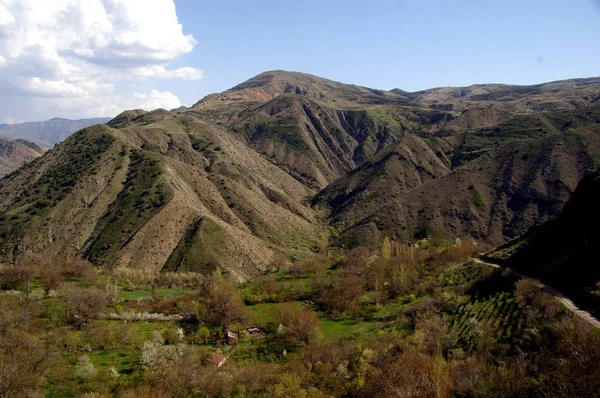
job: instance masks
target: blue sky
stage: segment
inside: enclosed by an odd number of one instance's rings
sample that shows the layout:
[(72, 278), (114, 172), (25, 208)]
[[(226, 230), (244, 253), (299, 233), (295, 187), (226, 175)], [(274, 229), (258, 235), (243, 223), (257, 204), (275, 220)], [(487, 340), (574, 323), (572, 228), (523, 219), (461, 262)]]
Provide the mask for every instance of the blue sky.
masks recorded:
[(177, 91), (183, 103), (190, 103), (206, 94), (224, 90), (263, 71), (277, 69), (300, 71), (344, 82), (384, 89), (399, 88), (412, 91), (440, 86), (495, 82), (519, 84), (530, 84), (574, 77), (600, 76), (600, 3), (594, 0), (450, 1), (323, 0), (285, 1), (260, 0), (254, 1), (214, 1), (176, 0), (178, 15), (186, 33), (192, 33), (198, 42), (194, 50), (181, 59), (182, 64), (190, 64), (203, 70), (207, 77)]
[(127, 109), (170, 109), (191, 104), (208, 94), (225, 90), (264, 71), (278, 69), (305, 72), (343, 82), (383, 89), (399, 88), (411, 91), (440, 86), (462, 86), (479, 83), (531, 84), (575, 77), (600, 76), (600, 0), (480, 0), (476, 1), (406, 0), (218, 0), (0, 0), (0, 107), (0, 122), (34, 121), (57, 117), (76, 118), (98, 116), (113, 116)]

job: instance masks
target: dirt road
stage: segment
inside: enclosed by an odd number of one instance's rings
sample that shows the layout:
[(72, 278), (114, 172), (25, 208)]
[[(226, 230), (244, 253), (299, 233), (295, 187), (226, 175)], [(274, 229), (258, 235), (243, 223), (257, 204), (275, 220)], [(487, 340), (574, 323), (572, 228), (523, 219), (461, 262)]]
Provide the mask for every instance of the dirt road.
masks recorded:
[(520, 273), (516, 272), (509, 268), (490, 263), (485, 262), (477, 258), (472, 259), (478, 263), (492, 267), (507, 270), (513, 275), (519, 278), (526, 279), (531, 281), (552, 295), (576, 315), (596, 327), (600, 329), (600, 321), (589, 313), (579, 308), (566, 296), (550, 286), (547, 285), (537, 279), (529, 277)]

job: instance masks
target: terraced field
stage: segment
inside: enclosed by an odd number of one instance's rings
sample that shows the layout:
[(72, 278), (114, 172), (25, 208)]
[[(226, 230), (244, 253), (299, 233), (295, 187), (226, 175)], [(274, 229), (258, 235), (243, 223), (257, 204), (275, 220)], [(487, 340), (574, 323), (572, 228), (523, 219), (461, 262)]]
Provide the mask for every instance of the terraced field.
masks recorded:
[(506, 292), (501, 292), (486, 300), (479, 301), (478, 299), (461, 305), (457, 309), (455, 318), (452, 326), (459, 337), (470, 350), (474, 349), (477, 343), (477, 338), (486, 330), (491, 332), (493, 337), (498, 340), (505, 340), (509, 339), (522, 328), (524, 320), (521, 305), (514, 295)]

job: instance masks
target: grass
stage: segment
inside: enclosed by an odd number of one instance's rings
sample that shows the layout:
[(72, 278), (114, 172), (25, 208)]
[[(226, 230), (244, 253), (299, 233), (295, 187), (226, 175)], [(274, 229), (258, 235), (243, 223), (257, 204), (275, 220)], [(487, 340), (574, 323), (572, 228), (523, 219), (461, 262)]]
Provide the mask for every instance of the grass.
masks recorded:
[(12, 202), (9, 209), (4, 214), (0, 214), (0, 261), (9, 263), (13, 261), (13, 247), (25, 234), (27, 230), (33, 228), (49, 215), (52, 208), (72, 192), (77, 182), (87, 175), (95, 173), (101, 156), (109, 149), (115, 140), (113, 136), (105, 131), (103, 127), (93, 126), (76, 133), (56, 150), (56, 160), (50, 164), (40, 165), (41, 161), (46, 161), (47, 156), (37, 159), (21, 168), (16, 174), (29, 179), (32, 172), (37, 169), (44, 170), (39, 178), (22, 189)]
[(204, 218), (196, 220), (190, 224), (177, 246), (168, 259), (164, 271), (190, 271), (205, 274), (210, 274), (215, 270), (218, 264), (218, 256), (214, 249), (221, 247), (227, 239), (224, 231), (217, 223), (208, 218)]
[(324, 339), (328, 341), (337, 340), (351, 336), (359, 338), (364, 335), (371, 334), (377, 330), (377, 322), (357, 322), (350, 320), (343, 320), (339, 321), (330, 319), (320, 319), (320, 326)]
[(180, 267), (185, 266), (184, 262), (191, 247), (196, 242), (196, 236), (201, 225), (201, 219), (199, 218), (190, 223), (180, 241), (167, 260), (162, 270), (164, 272), (176, 272)]
[(398, 314), (405, 305), (402, 301), (394, 301), (385, 305), (380, 305), (375, 308), (376, 310), (371, 316), (375, 319), (384, 319), (394, 315)]
[(472, 203), (477, 207), (483, 207), (485, 206), (485, 202), (482, 195), (479, 191), (474, 185), (470, 188)]
[(129, 349), (122, 350), (106, 350), (90, 352), (88, 355), (91, 361), (99, 372), (106, 372), (110, 367), (114, 366), (120, 374), (129, 374), (134, 372), (138, 369), (139, 365), (140, 356), (138, 351)]
[[(350, 320), (334, 320), (327, 318), (320, 318), (320, 327), (324, 340), (336, 340), (350, 336), (358, 337), (365, 334), (373, 333), (377, 328), (377, 322), (358, 322)], [(272, 310), (282, 304), (274, 303), (266, 303), (253, 305), (247, 307), (255, 317), (256, 320), (267, 321), (273, 321)], [(320, 316), (324, 316), (324, 314), (319, 314)]]
[[(124, 290), (119, 292), (120, 298), (127, 301), (143, 299), (148, 299), (152, 297), (152, 292), (147, 290)], [(161, 288), (155, 288), (155, 294), (161, 297), (178, 297), (194, 293), (193, 291), (181, 289)]]
[(273, 319), (272, 310), (281, 304), (275, 303), (265, 303), (261, 304), (257, 304), (253, 305), (247, 307), (251, 312), (255, 320), (265, 322), (272, 321)]
[(119, 252), (140, 229), (169, 201), (172, 195), (168, 186), (161, 177), (163, 170), (162, 165), (155, 154), (141, 150), (132, 150), (130, 167), (124, 187), (99, 221), (92, 236), (86, 244), (86, 257), (96, 265), (111, 264), (116, 260)]

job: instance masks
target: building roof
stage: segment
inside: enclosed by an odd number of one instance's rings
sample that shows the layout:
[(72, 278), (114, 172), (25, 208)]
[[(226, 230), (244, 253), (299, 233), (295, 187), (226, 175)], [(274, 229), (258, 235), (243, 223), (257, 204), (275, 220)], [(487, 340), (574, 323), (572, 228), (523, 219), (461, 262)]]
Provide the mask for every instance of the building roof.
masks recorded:
[(219, 353), (215, 352), (212, 352), (208, 357), (208, 361), (213, 364), (219, 367), (224, 363), (225, 363), (227, 359), (228, 358), (223, 355)]

